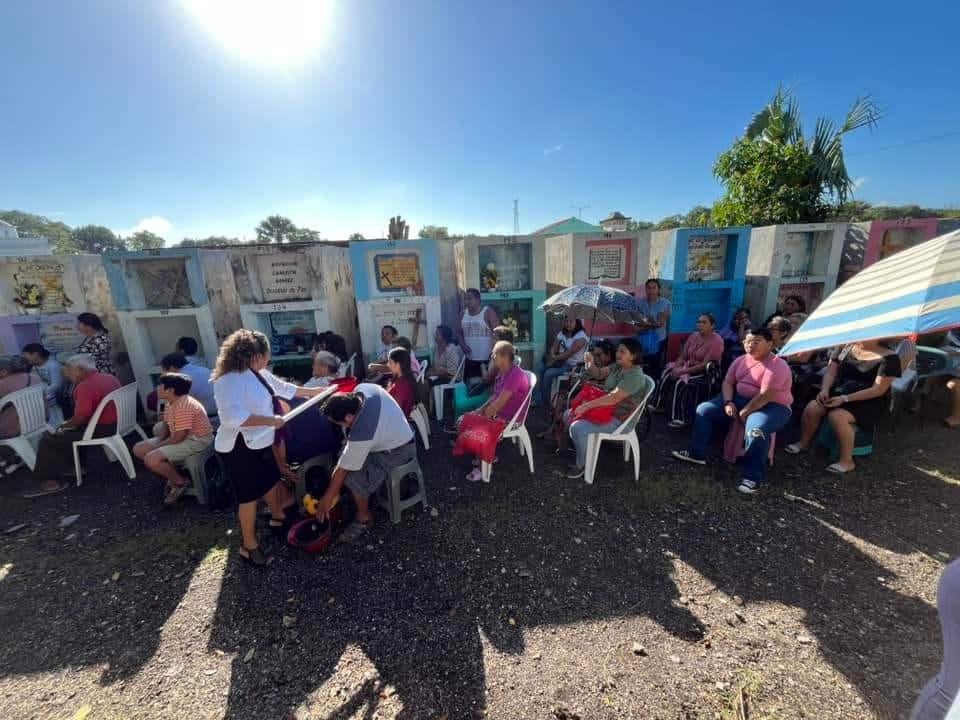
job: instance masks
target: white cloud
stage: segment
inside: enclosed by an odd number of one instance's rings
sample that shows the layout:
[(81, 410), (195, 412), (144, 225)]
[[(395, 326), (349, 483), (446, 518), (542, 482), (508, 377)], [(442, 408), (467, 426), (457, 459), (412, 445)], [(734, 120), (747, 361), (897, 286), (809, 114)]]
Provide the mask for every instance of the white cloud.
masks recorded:
[(168, 235), (173, 227), (173, 224), (168, 220), (160, 216), (152, 216), (141, 219), (136, 225), (131, 228), (115, 230), (114, 232), (121, 237), (127, 237), (144, 230), (169, 240)]
[(870, 179), (869, 177), (860, 177), (853, 179), (852, 184), (853, 182), (853, 187), (854, 191), (859, 190), (863, 185), (867, 183)]
[(545, 149), (543, 151), (544, 156), (548, 156), (561, 151), (563, 147), (560, 143), (553, 146)]

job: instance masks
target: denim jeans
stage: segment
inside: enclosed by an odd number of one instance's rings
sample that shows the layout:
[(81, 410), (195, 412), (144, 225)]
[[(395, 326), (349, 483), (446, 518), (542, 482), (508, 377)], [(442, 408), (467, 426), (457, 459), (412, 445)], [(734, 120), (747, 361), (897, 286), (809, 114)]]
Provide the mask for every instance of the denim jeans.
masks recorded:
[[(760, 484), (764, 481), (766, 460), (769, 452), (770, 436), (785, 427), (791, 416), (791, 409), (778, 403), (769, 403), (747, 416), (744, 429), (745, 451), (742, 461), (742, 476)], [(690, 447), (690, 454), (696, 459), (705, 459), (707, 448), (715, 436), (726, 432), (732, 419), (725, 415), (723, 397), (718, 395), (712, 399), (702, 403), (697, 407)], [(733, 400), (738, 411), (748, 404), (749, 399), (735, 394)]]
[(615, 418), (604, 424), (598, 424), (585, 420), (573, 418), (571, 410), (564, 413), (564, 422), (569, 426), (569, 434), (576, 450), (576, 463), (578, 467), (584, 467), (586, 463), (586, 452), (588, 436), (593, 433), (609, 433), (619, 427), (622, 421)]
[(540, 400), (543, 405), (549, 405), (550, 401), (550, 394), (554, 378), (570, 372), (570, 368), (564, 364), (558, 367), (553, 367), (547, 368), (543, 362), (538, 369), (538, 374), (540, 377), (538, 390)]

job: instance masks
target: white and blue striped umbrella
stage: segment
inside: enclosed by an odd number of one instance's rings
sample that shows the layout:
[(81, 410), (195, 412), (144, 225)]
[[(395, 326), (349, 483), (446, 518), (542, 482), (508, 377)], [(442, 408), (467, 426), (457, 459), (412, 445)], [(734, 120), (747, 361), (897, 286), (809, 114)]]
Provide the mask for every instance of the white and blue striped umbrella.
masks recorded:
[(575, 285), (555, 293), (540, 306), (542, 310), (555, 314), (571, 316), (582, 320), (599, 318), (611, 322), (633, 322), (642, 320), (644, 314), (635, 298), (622, 290), (600, 285)]
[(954, 231), (895, 254), (861, 271), (830, 295), (809, 317), (781, 351), (780, 355), (790, 355), (849, 343), (874, 339), (906, 337), (940, 331), (960, 326), (960, 231)]

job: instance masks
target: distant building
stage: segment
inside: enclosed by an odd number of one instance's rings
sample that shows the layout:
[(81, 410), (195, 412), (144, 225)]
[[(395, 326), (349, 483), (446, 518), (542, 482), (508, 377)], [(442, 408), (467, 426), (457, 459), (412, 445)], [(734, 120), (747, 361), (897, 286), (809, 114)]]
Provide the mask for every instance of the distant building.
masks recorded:
[(531, 235), (544, 236), (563, 235), (573, 233), (593, 233), (602, 232), (600, 227), (583, 221), (575, 217), (570, 217), (551, 224), (531, 233)]
[(625, 216), (621, 213), (617, 211), (612, 213), (610, 216), (600, 221), (601, 228), (606, 232), (622, 232), (627, 230), (628, 223), (631, 218)]
[(48, 239), (42, 236), (20, 237), (15, 227), (7, 222), (0, 220), (0, 257), (8, 256), (23, 257), (45, 255), (51, 255), (52, 251)]

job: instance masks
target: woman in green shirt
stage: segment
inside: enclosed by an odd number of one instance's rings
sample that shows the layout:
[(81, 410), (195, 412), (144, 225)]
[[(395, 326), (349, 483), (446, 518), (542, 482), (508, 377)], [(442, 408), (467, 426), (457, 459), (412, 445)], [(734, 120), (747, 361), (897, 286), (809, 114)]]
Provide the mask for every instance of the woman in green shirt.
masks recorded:
[[(620, 341), (616, 354), (616, 362), (602, 385), (608, 394), (580, 405), (574, 410), (568, 410), (563, 419), (569, 427), (569, 433), (576, 450), (576, 462), (571, 468), (567, 478), (575, 479), (583, 477), (585, 471), (587, 439), (591, 433), (608, 433), (618, 428), (643, 399), (653, 385), (652, 379), (645, 375), (642, 369), (643, 349), (640, 343), (631, 337)], [(592, 409), (614, 406), (613, 417), (609, 422), (600, 424), (583, 419), (583, 415)]]

